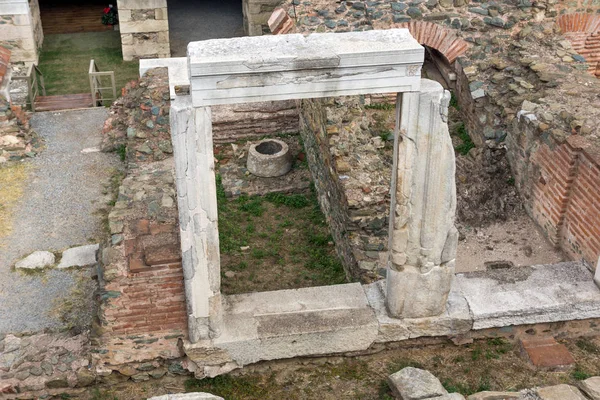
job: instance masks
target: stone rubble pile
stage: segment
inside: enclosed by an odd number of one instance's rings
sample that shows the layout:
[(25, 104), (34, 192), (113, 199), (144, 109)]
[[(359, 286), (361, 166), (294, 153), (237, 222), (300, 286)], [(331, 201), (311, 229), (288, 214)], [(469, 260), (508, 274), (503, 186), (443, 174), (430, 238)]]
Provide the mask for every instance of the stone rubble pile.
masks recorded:
[[(387, 382), (395, 398), (402, 400), (465, 400), (465, 396), (458, 393), (448, 393), (439, 380), (428, 371), (411, 367), (407, 367), (387, 377)], [(563, 384), (548, 387), (527, 389), (516, 392), (505, 392), (485, 391), (469, 395), (466, 400), (588, 400), (600, 400), (600, 377), (592, 377), (580, 382), (579, 387)]]

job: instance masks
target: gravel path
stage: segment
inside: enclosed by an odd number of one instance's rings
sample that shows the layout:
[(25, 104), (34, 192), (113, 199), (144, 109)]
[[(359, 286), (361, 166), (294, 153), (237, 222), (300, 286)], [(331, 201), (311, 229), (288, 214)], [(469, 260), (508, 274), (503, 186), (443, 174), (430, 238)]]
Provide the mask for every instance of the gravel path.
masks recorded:
[(10, 268), (17, 260), (36, 250), (54, 251), (97, 241), (102, 229), (101, 217), (95, 212), (101, 205), (99, 200), (102, 196), (103, 184), (120, 164), (116, 155), (96, 152), (84, 154), (81, 150), (99, 145), (102, 126), (108, 114), (106, 108), (74, 111), (37, 113), (33, 117), (30, 124), (46, 141), (47, 148), (36, 158), (30, 161), (31, 165), (29, 178), (24, 190), (24, 194), (13, 215), (13, 232), (8, 236), (0, 240), (0, 334), (10, 332), (37, 331), (47, 328), (55, 328), (61, 325), (48, 313), (59, 299), (69, 293), (78, 276), (89, 275), (89, 270), (68, 271), (48, 270), (44, 272), (25, 275)]

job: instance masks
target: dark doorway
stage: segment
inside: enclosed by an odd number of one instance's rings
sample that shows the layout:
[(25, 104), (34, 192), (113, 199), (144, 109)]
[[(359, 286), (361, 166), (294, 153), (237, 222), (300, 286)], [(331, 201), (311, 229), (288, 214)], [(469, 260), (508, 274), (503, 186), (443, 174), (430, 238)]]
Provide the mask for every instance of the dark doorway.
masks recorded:
[(217, 1), (203, 0), (196, 1), (192, 0), (168, 0), (169, 28), (171, 55), (175, 57), (181, 57), (186, 55), (187, 44), (193, 41), (244, 36), (242, 6), (242, 0), (221, 0)]

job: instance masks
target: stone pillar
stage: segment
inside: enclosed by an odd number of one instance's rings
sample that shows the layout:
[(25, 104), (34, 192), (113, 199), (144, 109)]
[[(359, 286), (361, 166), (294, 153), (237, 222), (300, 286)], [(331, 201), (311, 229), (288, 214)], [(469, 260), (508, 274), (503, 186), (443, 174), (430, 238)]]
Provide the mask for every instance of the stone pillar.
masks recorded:
[(194, 343), (200, 340), (215, 338), (220, 334), (221, 312), (220, 277), (220, 261), (217, 212), (216, 183), (215, 179), (211, 114), (210, 107), (193, 107), (189, 96), (176, 98), (171, 104), (171, 129), (176, 168), (176, 180), (181, 240), (182, 257), (188, 317), (189, 340)]
[(123, 60), (128, 61), (146, 58), (161, 58), (170, 57), (170, 51), (169, 32), (167, 8), (167, 0), (117, 0), (119, 16), (119, 26), (121, 38)]
[(390, 260), (388, 269), (386, 303), (390, 316), (401, 318), (419, 318), (439, 315), (444, 313), (453, 278), (458, 233), (454, 225), (456, 202), (455, 173), (455, 156), (447, 125), (447, 115), (450, 95), (439, 83), (428, 80), (421, 80), (421, 92), (399, 94), (397, 102), (397, 123), (395, 131), (395, 147), (390, 220)]

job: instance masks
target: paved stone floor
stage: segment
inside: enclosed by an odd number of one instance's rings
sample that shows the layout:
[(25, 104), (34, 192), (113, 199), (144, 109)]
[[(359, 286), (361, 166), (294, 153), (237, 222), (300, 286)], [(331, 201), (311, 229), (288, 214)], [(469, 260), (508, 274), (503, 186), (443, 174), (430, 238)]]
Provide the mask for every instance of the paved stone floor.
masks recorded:
[(186, 0), (169, 0), (168, 5), (171, 54), (174, 58), (186, 55), (187, 44), (192, 41), (221, 38), (227, 38), (244, 36), (243, 26), (242, 5), (242, 0), (221, 0), (217, 2), (205, 0), (198, 1)]
[(23, 195), (12, 214), (12, 233), (0, 239), (0, 333), (32, 331), (58, 327), (59, 323), (49, 314), (57, 300), (69, 293), (78, 276), (82, 274), (89, 275), (89, 270), (75, 270), (61, 271), (53, 269), (33, 274), (23, 274), (12, 269), (12, 265), (19, 259), (36, 250), (59, 251), (73, 246), (97, 242), (102, 229), (102, 218), (96, 211), (101, 205), (99, 200), (102, 196), (103, 184), (120, 164), (116, 155), (96, 152), (83, 154), (81, 150), (99, 145), (102, 126), (108, 114), (106, 109), (95, 109), (54, 113), (37, 113), (32, 117), (31, 126), (46, 140), (46, 149), (37, 157), (29, 161), (29, 174)]

